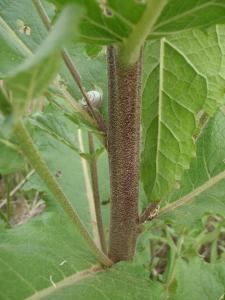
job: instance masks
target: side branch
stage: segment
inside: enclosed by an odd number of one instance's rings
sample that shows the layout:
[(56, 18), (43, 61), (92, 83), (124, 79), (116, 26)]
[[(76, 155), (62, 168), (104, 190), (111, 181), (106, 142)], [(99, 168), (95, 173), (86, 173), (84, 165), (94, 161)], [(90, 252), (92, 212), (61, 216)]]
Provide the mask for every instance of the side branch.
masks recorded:
[(160, 216), (169, 212), (192, 201), (193, 199), (213, 186), (222, 180), (225, 179), (225, 171), (224, 171), (213, 177), (201, 186), (197, 188), (193, 191), (180, 199), (164, 207), (160, 210), (158, 215)]
[[(90, 170), (92, 187), (94, 200), (94, 204), (97, 224), (98, 233), (100, 241), (102, 251), (107, 254), (107, 249), (106, 245), (104, 229), (103, 225), (101, 209), (101, 205), (99, 189), (98, 177), (97, 162), (95, 157), (91, 157), (89, 161)], [(89, 131), (88, 135), (89, 151), (92, 156), (95, 150), (94, 147), (93, 135)]]
[(79, 216), (75, 210), (72, 206), (69, 200), (50, 171), (48, 167), (33, 142), (29, 133), (22, 122), (23, 121), (19, 121), (15, 126), (15, 133), (19, 140), (21, 148), (24, 154), (28, 159), (30, 163), (37, 173), (45, 183), (54, 196), (57, 201), (69, 217), (72, 222), (76, 227), (88, 245), (92, 252), (99, 261), (101, 263), (106, 266), (111, 266), (112, 264), (111, 260), (99, 249), (93, 240)]
[(152, 203), (146, 208), (139, 218), (140, 224), (146, 222), (146, 221), (150, 221), (155, 218), (165, 214), (179, 207), (189, 203), (190, 202), (196, 197), (210, 188), (222, 180), (225, 179), (225, 171), (224, 171), (210, 179), (201, 186), (197, 188), (193, 191), (180, 199), (171, 203), (164, 207), (159, 210), (157, 206), (157, 202), (156, 204)]
[[(61, 52), (62, 57), (66, 66), (71, 74), (79, 89), (86, 102), (90, 113), (96, 122), (99, 128), (102, 132), (106, 133), (106, 126), (104, 121), (100, 115), (95, 112), (95, 110), (92, 105), (90, 99), (81, 82), (81, 79), (71, 58), (68, 52), (64, 49)], [(51, 21), (48, 16), (40, 0), (33, 0), (33, 3), (41, 19), (48, 31), (52, 30), (51, 29)]]

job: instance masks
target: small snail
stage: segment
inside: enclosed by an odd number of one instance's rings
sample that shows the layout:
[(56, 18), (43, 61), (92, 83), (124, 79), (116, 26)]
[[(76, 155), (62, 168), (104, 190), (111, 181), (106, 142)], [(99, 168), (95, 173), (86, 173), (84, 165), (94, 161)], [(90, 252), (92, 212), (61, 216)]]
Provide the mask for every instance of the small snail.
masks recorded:
[[(93, 90), (92, 91), (88, 91), (87, 94), (88, 97), (92, 106), (93, 107), (97, 109), (99, 109), (101, 107), (102, 103), (102, 95), (99, 91)], [(81, 103), (83, 106), (87, 106), (86, 100), (83, 98), (82, 97)]]

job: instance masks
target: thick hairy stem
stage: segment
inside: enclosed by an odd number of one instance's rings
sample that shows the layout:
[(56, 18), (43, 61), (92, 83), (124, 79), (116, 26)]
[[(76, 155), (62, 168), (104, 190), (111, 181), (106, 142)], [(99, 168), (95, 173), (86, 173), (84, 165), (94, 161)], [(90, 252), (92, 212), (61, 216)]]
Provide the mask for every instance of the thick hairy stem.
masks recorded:
[[(97, 162), (95, 157), (92, 157), (89, 162), (90, 168), (91, 180), (93, 193), (94, 199), (94, 203), (97, 225), (98, 233), (100, 241), (102, 251), (105, 253), (107, 252), (104, 230), (102, 218), (101, 209), (101, 205), (99, 189), (98, 177)], [(93, 154), (95, 150), (94, 147), (93, 135), (89, 131), (88, 136), (89, 148), (90, 154)]]
[(91, 250), (96, 257), (103, 265), (108, 266), (112, 265), (112, 263), (104, 253), (98, 248), (94, 242), (91, 237), (77, 213), (72, 206), (69, 200), (59, 185), (54, 177), (51, 173), (48, 167), (42, 158), (38, 150), (34, 144), (27, 130), (20, 120), (15, 127), (15, 132), (20, 142), (20, 146), (24, 154), (28, 159), (30, 163), (37, 173), (45, 183), (54, 196), (56, 200), (61, 206), (72, 222), (76, 227), (85, 240)]
[(111, 209), (110, 230), (109, 257), (115, 262), (123, 260), (131, 260), (134, 255), (136, 242), (138, 231), (138, 207), (139, 185), (139, 155), (140, 133), (140, 97), (141, 59), (128, 67), (122, 64), (120, 58), (120, 50), (111, 46), (108, 49), (108, 66), (109, 88), (109, 120), (108, 143), (110, 173), (111, 195)]

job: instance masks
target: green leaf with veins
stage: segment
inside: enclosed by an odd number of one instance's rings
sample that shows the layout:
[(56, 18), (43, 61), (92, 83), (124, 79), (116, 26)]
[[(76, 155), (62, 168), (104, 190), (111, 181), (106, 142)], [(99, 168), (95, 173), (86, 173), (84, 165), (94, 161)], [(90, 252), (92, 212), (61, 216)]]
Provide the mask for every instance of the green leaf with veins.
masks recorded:
[[(86, 14), (84, 17), (80, 27), (81, 32), (80, 39), (85, 42), (97, 44), (111, 44), (117, 42), (123, 42), (130, 36), (135, 29), (138, 23), (140, 23), (149, 1), (126, 1), (110, 0), (106, 1), (80, 0), (50, 0), (61, 8), (66, 4), (71, 3), (78, 3), (83, 5), (86, 9)], [(190, 0), (185, 2), (182, 0), (168, 0), (153, 28), (149, 28), (149, 38), (159, 37), (198, 27), (204, 28), (219, 23), (224, 23), (225, 7), (225, 0), (202, 0), (198, 1), (194, 0)], [(159, 0), (152, 0), (151, 2), (156, 2)]]
[[(58, 72), (60, 64), (60, 50), (62, 46), (71, 36), (76, 31), (81, 13), (80, 7), (75, 6), (71, 6), (65, 9), (54, 28), (47, 38), (43, 43), (34, 56), (33, 56), (15, 69), (10, 76), (6, 78), (5, 83), (6, 89), (8, 89), (10, 93), (10, 97), (12, 100), (13, 108), (16, 114), (21, 115), (25, 110), (32, 99), (41, 95), (51, 82)], [(73, 28), (69, 30), (68, 28)]]
[(40, 290), (48, 287), (70, 275), (91, 267), (96, 261), (88, 250), (83, 240), (72, 224), (68, 221), (64, 213), (59, 214), (54, 212), (46, 212), (42, 215), (31, 220), (27, 223), (12, 230), (7, 230), (0, 232), (0, 286), (5, 286), (0, 292), (0, 299), (22, 300), (36, 293)]
[[(40, 129), (45, 132), (71, 149), (76, 153), (80, 155), (81, 153), (80, 148), (79, 150), (78, 145), (75, 144), (75, 137), (69, 132), (68, 131), (68, 126), (66, 121), (65, 123), (65, 117), (63, 112), (61, 111), (57, 111), (57, 110), (52, 113), (38, 113), (34, 114), (30, 119), (29, 117), (29, 122), (35, 127)], [(60, 124), (59, 122), (60, 119)]]
[(212, 26), (208, 31), (194, 30), (181, 33), (183, 34), (178, 34), (168, 39), (175, 45), (176, 45), (177, 49), (183, 53), (188, 61), (195, 66), (195, 67), (202, 75), (206, 77), (207, 83), (207, 100), (204, 106), (204, 110), (205, 110), (207, 114), (211, 115), (223, 104), (225, 91), (225, 45), (224, 35), (225, 25)]
[[(218, 112), (209, 122), (202, 133), (197, 143), (197, 156), (191, 164), (190, 169), (185, 172), (180, 183), (180, 188), (168, 196), (164, 203), (164, 205), (171, 203), (186, 195), (212, 178), (225, 170), (225, 166), (224, 162), (225, 156), (225, 117), (222, 112)], [(174, 225), (179, 228), (190, 227), (192, 228), (194, 224), (201, 222), (201, 217), (207, 214), (217, 214), (225, 218), (225, 181), (223, 180), (204, 192), (188, 204), (162, 216), (165, 221)]]
[[(86, 155), (85, 160), (80, 157), (75, 150), (84, 153), (88, 153), (88, 147), (87, 142), (88, 138), (87, 131), (82, 130), (82, 134), (84, 146), (82, 151), (78, 131), (76, 125), (67, 118), (62, 111), (52, 105), (47, 105), (43, 113), (38, 115), (44, 123), (37, 120), (35, 122), (35, 114), (33, 117), (29, 118), (27, 123), (35, 143), (39, 149), (47, 164), (52, 173), (58, 181), (64, 191), (71, 201), (73, 206), (78, 212), (84, 222), (88, 225), (89, 229), (92, 227), (93, 216), (90, 211), (90, 201), (94, 200), (89, 198), (91, 193), (87, 188), (87, 181), (91, 180), (84, 175), (84, 167), (83, 162), (88, 163), (87, 158), (89, 158), (88, 154)], [(98, 158), (100, 192), (101, 200), (107, 200), (109, 197), (109, 177), (106, 151), (98, 150), (101, 145), (96, 138), (96, 155), (100, 155)], [(39, 191), (43, 191), (49, 193), (48, 189), (37, 175), (34, 175), (25, 186), (25, 190), (35, 189)], [(108, 220), (105, 221), (108, 225)]]
[[(28, 57), (32, 55), (47, 36), (47, 31), (35, 9), (35, 8), (30, 0), (17, 1), (11, 0), (12, 1), (0, 2), (0, 17), (2, 21), (0, 24), (0, 42), (3, 37), (3, 28), (7, 28), (6, 33), (5, 33), (9, 40), (2, 40), (2, 45), (0, 53), (0, 62), (1, 64), (0, 77), (7, 77), (15, 68), (18, 65)], [(107, 99), (106, 60), (104, 52), (98, 53), (100, 54), (91, 60), (85, 52), (85, 46), (80, 44), (78, 45), (72, 44), (74, 45), (68, 45), (67, 49), (76, 65), (82, 80), (82, 83), (87, 91), (89, 90), (98, 89), (103, 92), (103, 105), (101, 109), (105, 119), (107, 119)], [(67, 68), (63, 65), (60, 72), (63, 77), (62, 83), (76, 100), (80, 100), (82, 96)], [(25, 25), (29, 26), (31, 32), (29, 36), (21, 32), (20, 31), (17, 24), (18, 19), (23, 21)], [(52, 19), (54, 15), (54, 6), (46, 2), (42, 2), (50, 18)], [(15, 52), (14, 56), (10, 53)], [(3, 53), (3, 49), (7, 49)], [(20, 53), (24, 53), (21, 57)]]
[(209, 299), (207, 300), (223, 299), (225, 287), (225, 263), (223, 262), (215, 264), (210, 264), (205, 262), (200, 258), (197, 257), (187, 262), (181, 258), (177, 260), (174, 272), (174, 279), (169, 289), (169, 300), (190, 300), (190, 296), (192, 300), (202, 300)]
[(38, 294), (29, 300), (42, 299), (48, 300), (53, 299), (63, 299), (67, 300), (76, 298), (78, 300), (94, 299), (92, 300), (110, 299), (117, 300), (121, 299), (134, 300), (138, 299), (149, 300), (165, 300), (165, 294), (162, 286), (160, 283), (152, 282), (149, 278), (148, 273), (144, 271), (142, 267), (129, 263), (124, 262), (104, 271), (100, 271), (95, 274), (92, 273), (84, 275), (83, 278), (75, 277), (70, 280), (65, 279), (65, 281), (61, 286), (54, 288), (52, 287), (46, 290), (42, 291)]
[[(1, 67), (0, 72), (0, 78), (5, 77), (9, 74), (28, 57), (30, 57), (42, 43), (46, 36), (47, 32), (31, 1), (29, 0), (23, 0), (19, 1), (12, 0), (8, 1), (0, 1), (0, 42), (1, 46), (0, 57), (0, 63)], [(54, 6), (44, 1), (44, 5), (50, 16), (52, 16), (54, 12)], [(29, 28), (29, 35), (24, 32), (23, 27), (26, 26)]]
[(205, 122), (205, 119), (201, 125), (202, 117), (212, 115), (223, 102), (225, 79), (224, 73), (225, 69), (224, 59), (225, 55), (225, 47), (223, 41), (223, 35), (224, 27), (223, 25), (211, 28), (208, 32), (203, 32), (199, 30), (190, 31), (167, 38), (161, 39), (161, 42), (156, 41), (147, 43), (144, 54), (145, 58), (143, 80), (143, 103), (142, 112), (143, 138), (144, 148), (142, 154), (142, 179), (147, 196), (150, 201), (158, 201), (167, 195), (175, 185), (176, 181), (180, 180), (184, 170), (189, 168), (190, 163), (195, 154), (195, 139)]
[(145, 82), (143, 93), (143, 97), (142, 118), (144, 130), (144, 149), (142, 155), (142, 179), (147, 196), (150, 201), (160, 201), (172, 188), (176, 180), (180, 180), (183, 170), (188, 168), (191, 160), (195, 154), (195, 146), (192, 138), (197, 128), (196, 116), (202, 109), (207, 96), (207, 84), (205, 79), (186, 58), (184, 54), (177, 50), (176, 46), (163, 38), (160, 42), (151, 43), (147, 51), (151, 54), (152, 67)]

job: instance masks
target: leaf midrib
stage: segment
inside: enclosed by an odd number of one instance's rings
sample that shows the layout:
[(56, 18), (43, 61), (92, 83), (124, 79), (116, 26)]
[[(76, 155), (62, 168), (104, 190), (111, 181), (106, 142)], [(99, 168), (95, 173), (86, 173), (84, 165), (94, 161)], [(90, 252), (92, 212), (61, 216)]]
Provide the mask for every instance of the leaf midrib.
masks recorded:
[(157, 24), (158, 25), (153, 28), (153, 31), (155, 31), (159, 28), (172, 22), (177, 20), (182, 19), (182, 18), (192, 14), (193, 13), (205, 8), (205, 7), (212, 6), (224, 7), (225, 9), (225, 5), (219, 4), (220, 3), (209, 2), (211, 3), (207, 3), (194, 8), (181, 14), (180, 14), (165, 21)]
[(2, 26), (13, 38), (20, 47), (22, 51), (23, 51), (26, 56), (32, 55), (33, 54), (32, 52), (27, 45), (23, 42), (12, 28), (6, 23), (4, 19), (0, 16), (0, 26)]
[(62, 280), (55, 284), (55, 286), (51, 286), (42, 290), (39, 291), (33, 295), (25, 299), (28, 300), (33, 300), (44, 299), (42, 298), (48, 296), (53, 293), (54, 293), (59, 290), (77, 283), (83, 280), (91, 277), (98, 273), (102, 272), (105, 270), (99, 265), (94, 265), (90, 268), (72, 275)]

